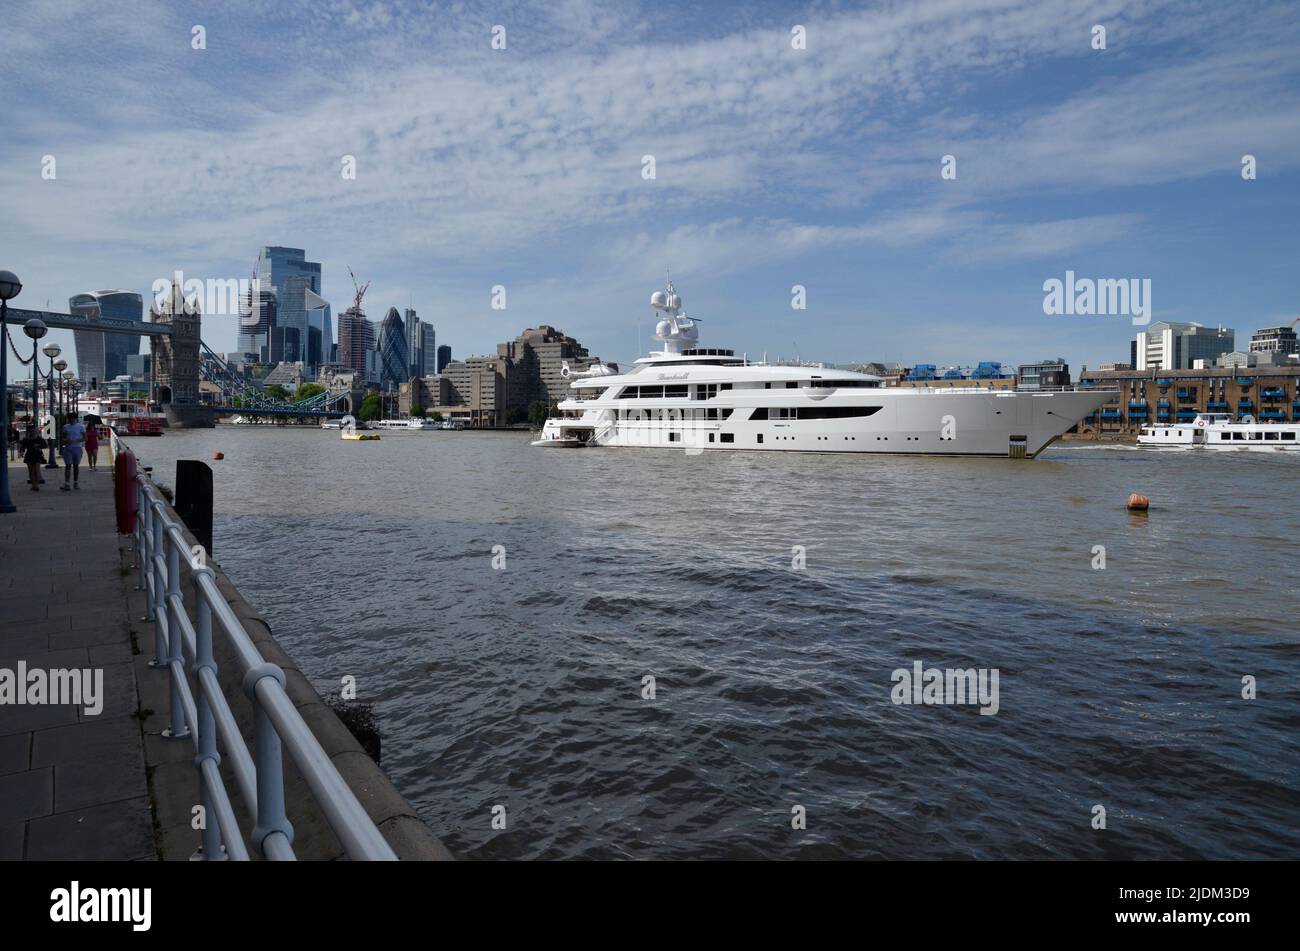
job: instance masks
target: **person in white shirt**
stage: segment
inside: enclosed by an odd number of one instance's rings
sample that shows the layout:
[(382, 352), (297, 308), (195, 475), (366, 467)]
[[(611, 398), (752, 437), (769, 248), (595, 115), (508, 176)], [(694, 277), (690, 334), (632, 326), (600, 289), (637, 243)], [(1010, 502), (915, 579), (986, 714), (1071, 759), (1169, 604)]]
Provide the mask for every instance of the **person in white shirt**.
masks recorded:
[(84, 425), (78, 421), (76, 414), (71, 414), (68, 422), (62, 428), (62, 452), (65, 464), (65, 483), (60, 487), (61, 491), (79, 490), (79, 467), (83, 454), (86, 431)]

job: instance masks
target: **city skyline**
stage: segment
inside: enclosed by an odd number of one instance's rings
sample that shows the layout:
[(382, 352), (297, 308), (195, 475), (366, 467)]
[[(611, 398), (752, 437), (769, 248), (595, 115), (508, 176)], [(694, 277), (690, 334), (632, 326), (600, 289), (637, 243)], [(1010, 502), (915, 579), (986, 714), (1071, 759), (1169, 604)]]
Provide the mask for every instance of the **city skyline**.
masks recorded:
[[(1283, 4), (1119, 4), (986, 2), (955, 8), (937, 2), (791, 15), (769, 7), (693, 11), (673, 5), (606, 11), (593, 6), (524, 4), (488, 17), (390, 4), (290, 4), (207, 18), (202, 49), (192, 49), (193, 20), (161, 4), (17, 5), (5, 63), (17, 125), (0, 159), (0, 181), (14, 206), (0, 248), (27, 285), (16, 306), (40, 309), (101, 286), (142, 292), (174, 269), (205, 279), (245, 278), (259, 246), (303, 247), (323, 267), (321, 294), (339, 314), (352, 302), (348, 267), (372, 283), (369, 312), (414, 306), (461, 355), (483, 354), (527, 326), (556, 325), (608, 360), (627, 360), (648, 348), (653, 318), (645, 300), (671, 270), (690, 314), (704, 319), (703, 342), (759, 356), (972, 364), (1063, 356), (1077, 366), (1124, 360), (1135, 328), (1126, 317), (1045, 316), (1042, 283), (1066, 274), (1151, 281), (1154, 319), (1232, 326), (1242, 333), (1289, 322), (1296, 310), (1289, 285), (1300, 156), (1300, 85), (1290, 52), (1300, 31)], [(113, 65), (113, 81), (95, 86), (45, 65), (75, 54)], [(237, 316), (206, 318), (204, 337), (217, 351), (236, 350)], [(276, 98), (261, 96), (252, 80), (282, 84)], [(794, 286), (806, 289), (806, 310), (791, 309)], [(505, 26), (506, 49), (492, 49), (493, 26)], [(1257, 161), (1257, 178), (1242, 177), (1245, 155)], [(491, 308), (496, 286), (506, 290), (505, 310)], [(1105, 49), (1094, 49), (1096, 25), (1106, 26)], [(72, 334), (52, 333), (70, 353)], [(950, 154), (956, 178), (941, 176)]]

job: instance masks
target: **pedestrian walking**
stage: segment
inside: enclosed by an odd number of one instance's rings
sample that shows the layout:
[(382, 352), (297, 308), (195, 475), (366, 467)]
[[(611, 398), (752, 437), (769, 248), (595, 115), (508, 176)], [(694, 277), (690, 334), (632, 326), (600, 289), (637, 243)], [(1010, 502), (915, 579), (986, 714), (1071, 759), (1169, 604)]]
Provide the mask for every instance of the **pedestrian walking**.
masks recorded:
[(21, 449), (23, 453), (23, 460), (29, 470), (29, 482), (32, 491), (39, 491), (39, 485), (44, 481), (41, 475), (41, 468), (45, 460), (44, 451), (48, 445), (36, 427), (34, 421), (29, 420), (27, 427), (26, 435), (21, 439)]
[(86, 423), (85, 449), (89, 468), (93, 470), (97, 469), (97, 457), (99, 445), (98, 426), (93, 417), (89, 414), (85, 417)]
[(65, 481), (59, 490), (64, 491), (79, 490), (79, 469), (83, 455), (86, 429), (75, 414), (68, 414), (68, 421), (62, 428), (62, 450), (65, 466)]

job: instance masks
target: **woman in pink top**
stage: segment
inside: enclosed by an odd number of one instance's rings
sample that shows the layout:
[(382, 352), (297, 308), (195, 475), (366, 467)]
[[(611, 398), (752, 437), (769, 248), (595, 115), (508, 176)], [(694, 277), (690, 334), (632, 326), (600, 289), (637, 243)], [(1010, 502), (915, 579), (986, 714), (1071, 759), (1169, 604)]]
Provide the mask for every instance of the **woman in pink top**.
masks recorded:
[(93, 470), (97, 468), (97, 455), (99, 442), (98, 435), (98, 426), (88, 415), (84, 445), (88, 460), (89, 468)]

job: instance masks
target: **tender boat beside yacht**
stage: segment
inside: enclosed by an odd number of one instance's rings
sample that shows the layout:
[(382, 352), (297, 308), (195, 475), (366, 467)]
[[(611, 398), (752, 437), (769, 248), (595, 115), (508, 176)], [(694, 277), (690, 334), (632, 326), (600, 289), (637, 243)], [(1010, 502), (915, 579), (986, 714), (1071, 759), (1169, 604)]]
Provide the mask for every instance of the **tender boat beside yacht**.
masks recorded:
[(1151, 448), (1188, 450), (1203, 449), (1222, 451), (1280, 451), (1300, 449), (1300, 424), (1261, 423), (1248, 416), (1236, 423), (1228, 413), (1202, 413), (1189, 423), (1163, 424), (1150, 424), (1143, 426), (1137, 440), (1139, 446)]
[(660, 447), (690, 451), (737, 450), (963, 455), (1032, 458), (1115, 394), (1095, 387), (1029, 391), (997, 390), (986, 388), (926, 388), (886, 387), (879, 376), (815, 366), (773, 365), (736, 356), (733, 350), (698, 347), (698, 320), (688, 317), (670, 280), (665, 290), (652, 294), (651, 305), (660, 316), (654, 336), (664, 347), (637, 360), (626, 374), (598, 364), (576, 374), (565, 369), (572, 395), (558, 404), (558, 414), (547, 420), (534, 446), (553, 448), (596, 446)]

